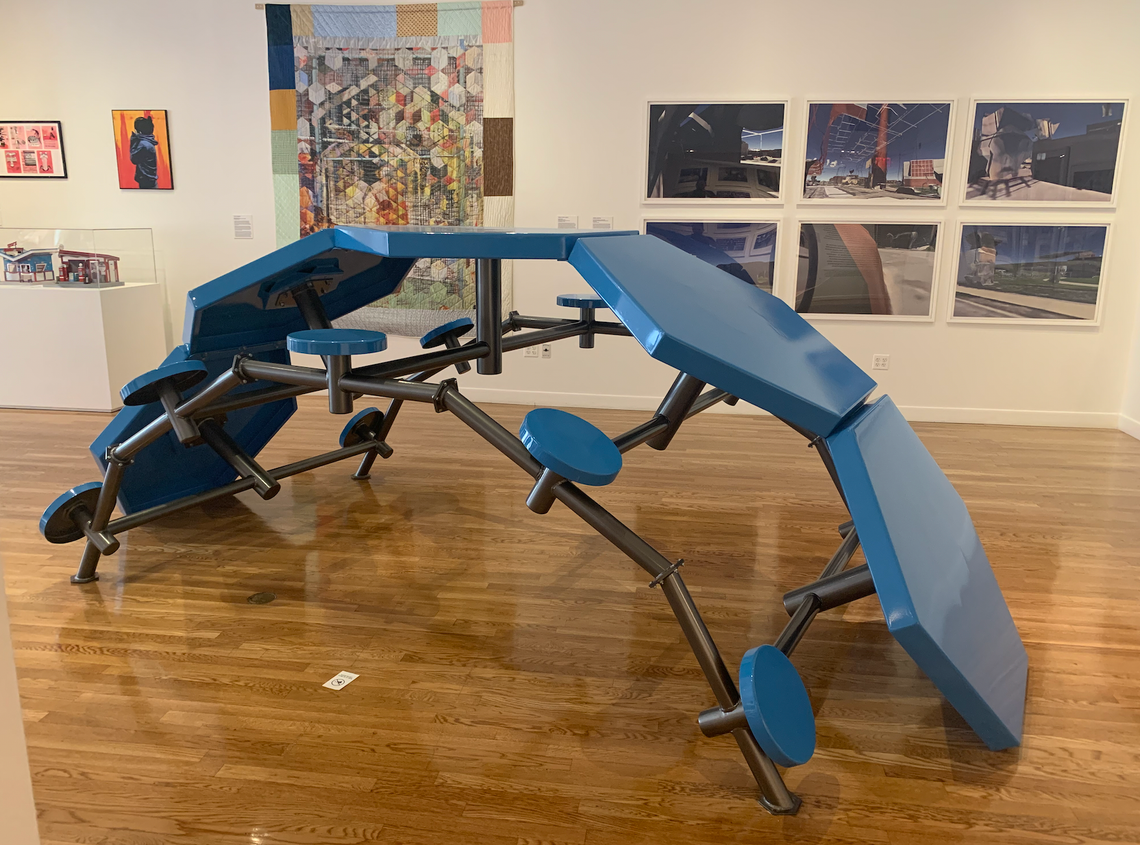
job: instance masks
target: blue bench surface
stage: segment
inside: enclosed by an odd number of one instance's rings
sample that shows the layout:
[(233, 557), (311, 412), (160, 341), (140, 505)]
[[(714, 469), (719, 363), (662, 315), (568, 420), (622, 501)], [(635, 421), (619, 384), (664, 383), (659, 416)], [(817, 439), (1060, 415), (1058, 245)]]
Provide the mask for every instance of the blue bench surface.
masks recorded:
[(328, 317), (334, 320), (394, 292), (418, 258), (479, 258), (567, 260), (575, 243), (582, 238), (601, 239), (630, 233), (604, 230), (516, 230), (475, 227), (340, 227), (319, 231), (188, 292), (183, 338), (193, 354), (214, 350), (282, 343), (288, 333), (309, 328), (286, 291), (308, 278), (321, 279), (321, 300)]
[(826, 435), (866, 399), (875, 386), (874, 381), (784, 302), (652, 236), (635, 235), (577, 242), (569, 260), (652, 357), (817, 434)]
[(890, 632), (991, 750), (1019, 745), (1023, 723), (1027, 676), (1027, 654), (962, 499), (888, 396), (862, 409), (827, 439)]

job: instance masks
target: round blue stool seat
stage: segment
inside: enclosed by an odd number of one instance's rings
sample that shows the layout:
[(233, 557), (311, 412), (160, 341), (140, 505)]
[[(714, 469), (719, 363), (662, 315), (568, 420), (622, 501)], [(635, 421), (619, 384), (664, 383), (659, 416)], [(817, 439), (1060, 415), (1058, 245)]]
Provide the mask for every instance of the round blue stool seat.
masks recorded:
[(383, 418), (383, 414), (377, 407), (371, 407), (360, 411), (352, 417), (342, 430), (339, 440), (340, 446), (344, 448), (356, 445), (364, 439), (356, 429), (362, 424), (370, 431), (374, 433), (379, 427), (379, 423)]
[(167, 381), (179, 392), (200, 382), (207, 377), (208, 371), (204, 363), (197, 360), (188, 360), (160, 366), (134, 379), (121, 388), (120, 395), (124, 405), (131, 406), (146, 405), (160, 400), (159, 385)]
[(598, 428), (582, 418), (557, 409), (542, 408), (533, 410), (526, 415), (520, 428), (520, 438), (531, 455), (543, 465), (568, 480), (594, 486), (607, 485), (615, 479), (622, 467), (622, 455), (614, 443)]
[(580, 308), (608, 308), (605, 302), (599, 295), (592, 293), (585, 293), (581, 294), (561, 294), (556, 297), (556, 303), (560, 306)]
[(71, 517), (72, 510), (81, 505), (93, 513), (102, 488), (102, 482), (87, 482), (73, 488), (56, 498), (45, 510), (39, 522), (39, 530), (48, 542), (59, 544), (72, 542), (84, 536), (82, 531)]
[(420, 340), (421, 348), (428, 349), (444, 344), (448, 336), (458, 339), (469, 332), (475, 326), (471, 318), (460, 318), (440, 326), (426, 333)]
[(762, 749), (777, 764), (788, 767), (804, 764), (813, 756), (816, 744), (816, 728), (809, 696), (797, 671), (783, 652), (771, 645), (763, 645), (745, 652), (740, 669), (740, 687), (741, 701), (749, 727)]
[(333, 329), (306, 330), (293, 332), (287, 336), (287, 346), (290, 351), (307, 354), (330, 356), (343, 356), (372, 353), (385, 350), (387, 346), (386, 334), (382, 332), (356, 329)]

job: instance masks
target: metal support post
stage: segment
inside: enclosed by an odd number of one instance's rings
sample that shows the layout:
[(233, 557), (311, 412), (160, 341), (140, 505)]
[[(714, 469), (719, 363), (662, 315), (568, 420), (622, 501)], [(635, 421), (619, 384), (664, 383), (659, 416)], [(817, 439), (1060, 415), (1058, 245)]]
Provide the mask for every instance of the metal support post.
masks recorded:
[(502, 373), (502, 336), (501, 321), (502, 302), (501, 259), (478, 259), (476, 266), (476, 339), (478, 343), (486, 344), (489, 350), (488, 355), (477, 362), (477, 373), (484, 375), (494, 375)]
[[(95, 510), (85, 531), (101, 532), (108, 526), (122, 479), (123, 472), (129, 461), (117, 458), (113, 449), (107, 454), (107, 465), (99, 497), (95, 506)], [(89, 583), (98, 580), (97, 565), (102, 552), (98, 544), (89, 535), (77, 571), (70, 579), (73, 584)]]
[(783, 597), (783, 604), (788, 614), (793, 614), (809, 596), (819, 603), (821, 611), (832, 609), (874, 594), (875, 588), (870, 570), (866, 564), (822, 578), (812, 583), (788, 592)]
[(201, 439), (196, 426), (193, 420), (178, 414), (178, 406), (181, 400), (180, 394), (169, 381), (162, 381), (157, 386), (160, 402), (170, 421), (174, 432), (181, 443), (185, 446), (191, 445)]
[(580, 310), (580, 320), (587, 325), (588, 330), (579, 336), (579, 344), (580, 348), (594, 348), (595, 344), (595, 334), (592, 329), (595, 319), (595, 309), (592, 307), (582, 307)]
[(681, 425), (687, 417), (688, 412), (700, 395), (706, 383), (684, 373), (679, 373), (673, 384), (658, 408), (656, 415), (666, 419), (669, 425), (664, 431), (647, 441), (648, 445), (655, 450), (662, 451), (666, 449)]
[(260, 497), (266, 500), (273, 498), (280, 490), (280, 483), (269, 474), (228, 434), (217, 420), (211, 418), (202, 421), (199, 425), (203, 441), (243, 477), (249, 477), (254, 479), (253, 487)]
[(563, 477), (549, 468), (544, 468), (526, 500), (526, 506), (536, 514), (544, 514), (549, 512), (555, 500), (553, 488), (564, 481)]
[(351, 393), (342, 389), (341, 380), (349, 372), (350, 364), (350, 358), (346, 355), (330, 355), (326, 357), (327, 371), (327, 386), (329, 398), (329, 410), (332, 415), (343, 415), (352, 413), (353, 407), (353, 398)]

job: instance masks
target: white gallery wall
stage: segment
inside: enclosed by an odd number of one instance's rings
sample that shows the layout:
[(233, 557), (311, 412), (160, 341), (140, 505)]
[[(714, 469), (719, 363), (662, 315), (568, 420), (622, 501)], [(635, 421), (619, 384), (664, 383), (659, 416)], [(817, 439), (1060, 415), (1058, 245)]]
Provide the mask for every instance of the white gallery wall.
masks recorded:
[[(1118, 427), (1122, 414), (1140, 420), (1140, 282), (1140, 120), (1126, 124), (1116, 210), (958, 210), (972, 98), (1130, 100), (1132, 110), (1140, 106), (1140, 64), (1135, 57), (1140, 5), (1132, 0), (959, 0), (939, 2), (884, 0), (867, 7), (841, 0), (760, 3), (750, 0), (530, 0), (516, 10), (516, 224), (553, 227), (559, 215), (613, 217), (617, 228), (637, 229), (652, 211), (641, 203), (647, 100), (790, 99), (784, 145), (785, 205), (703, 213), (708, 219), (747, 215), (781, 222), (777, 292), (789, 297), (794, 284), (797, 219), (810, 211), (797, 205), (807, 99), (956, 102), (945, 208), (921, 210), (943, 223), (942, 265), (934, 323), (819, 322), (819, 328), (865, 369), (876, 352), (891, 355), (890, 369), (874, 376), (911, 418)], [(264, 17), (251, 0), (39, 0), (36, 14), (5, 20), (5, 61), (0, 67), (0, 119), (61, 119), (70, 179), (50, 182), (0, 181), (0, 226), (152, 227), (166, 291), (169, 343), (178, 342), (185, 291), (275, 248)], [(1113, 222), (1100, 327), (946, 324), (948, 288), (958, 222)], [(559, 343), (550, 360), (511, 357), (501, 377), (463, 377), (473, 397), (528, 403), (610, 407), (653, 407), (672, 378), (630, 339), (600, 338), (594, 351)], [(110, 118), (111, 108), (169, 110), (175, 185), (172, 193), (118, 190)], [(558, 314), (553, 296), (585, 287), (570, 266), (533, 262), (516, 264), (514, 304), (524, 314)], [(833, 219), (902, 219), (903, 210), (849, 208), (809, 212)], [(233, 240), (234, 214), (253, 214), (254, 240)], [(53, 21), (49, 61), (40, 35), (44, 19)], [(410, 351), (413, 341), (395, 340), (389, 354)], [(158, 363), (140, 360), (139, 372)]]
[(6, 845), (39, 845), (39, 836), (26, 748), (6, 601), (2, 562), (0, 562), (0, 831), (3, 835), (0, 839)]

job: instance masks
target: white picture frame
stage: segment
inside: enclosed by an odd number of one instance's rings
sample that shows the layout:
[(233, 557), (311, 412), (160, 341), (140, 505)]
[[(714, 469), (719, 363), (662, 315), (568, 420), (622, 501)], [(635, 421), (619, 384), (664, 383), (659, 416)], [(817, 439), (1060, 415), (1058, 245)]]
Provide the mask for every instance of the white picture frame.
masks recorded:
[(801, 129), (802, 154), (797, 162), (800, 169), (797, 191), (796, 204), (808, 207), (824, 207), (847, 206), (883, 208), (945, 208), (948, 203), (948, 194), (957, 184), (954, 178), (954, 143), (958, 102), (956, 98), (950, 97), (865, 100), (867, 105), (879, 105), (891, 103), (913, 106), (929, 105), (946, 106), (947, 124), (942, 158), (944, 167), (940, 193), (937, 198), (902, 199), (898, 196), (887, 193), (880, 197), (857, 197), (853, 195), (821, 197), (807, 197), (808, 159), (813, 105), (858, 104), (849, 99), (834, 97), (830, 98), (812, 97), (806, 99)]
[[(651, 98), (646, 103), (642, 124), (642, 144), (643, 154), (642, 167), (639, 175), (641, 203), (646, 206), (680, 206), (697, 208), (773, 206), (784, 204), (787, 193), (787, 157), (790, 101), (786, 99), (691, 98), (687, 99)], [(774, 196), (730, 197), (700, 197), (652, 196), (653, 190), (650, 186), (651, 154), (651, 131), (652, 111), (655, 106), (668, 106), (673, 105), (779, 105), (783, 111), (781, 156), (779, 165), (779, 189)], [(740, 183), (739, 190), (758, 193), (763, 189), (752, 181)], [(735, 167), (731, 165), (710, 162), (708, 167)], [(732, 190), (737, 185), (725, 183), (725, 190)]]
[[(982, 325), (1006, 325), (1078, 328), (1099, 328), (1103, 318), (1107, 281), (1109, 277), (1108, 268), (1111, 255), (1111, 241), (1114, 227), (1111, 221), (1098, 218), (1075, 222), (1070, 218), (1062, 221), (1029, 216), (1013, 221), (999, 219), (993, 220), (962, 220), (957, 223), (951, 278), (946, 286), (947, 304), (946, 319), (948, 323)], [(1059, 318), (1019, 316), (956, 316), (955, 312), (959, 290), (959, 280), (964, 250), (962, 248), (965, 228), (978, 226), (996, 228), (1100, 228), (1104, 230), (1104, 236), (1097, 287), (1096, 303), (1092, 318)], [(1022, 301), (1023, 307), (1033, 307)]]
[[(937, 306), (941, 281), (947, 226), (942, 218), (930, 215), (907, 216), (895, 215), (864, 215), (854, 217), (847, 215), (841, 217), (806, 215), (795, 220), (795, 234), (796, 254), (793, 261), (783, 264), (793, 268), (790, 284), (791, 294), (788, 303), (799, 315), (811, 322), (871, 322), (934, 323), (937, 316)], [(800, 237), (803, 226), (817, 226), (821, 225), (898, 226), (931, 226), (935, 228), (935, 248), (930, 254), (931, 276), (927, 314), (875, 314), (801, 311), (797, 310), (800, 264), (803, 259), (800, 253)]]
[[(1014, 208), (1018, 209), (1031, 208), (1088, 208), (1106, 211), (1116, 209), (1124, 151), (1131, 111), (1129, 97), (1113, 96), (1098, 99), (1080, 98), (1019, 97), (1013, 98), (978, 97), (971, 99), (969, 111), (965, 124), (963, 165), (956, 190), (959, 205), (964, 208)], [(986, 105), (1016, 107), (1048, 104), (1085, 106), (1092, 107), (1110, 104), (1122, 107), (1113, 171), (1113, 189), (1107, 200), (1088, 201), (1077, 199), (1070, 200), (1061, 198), (1043, 199), (1017, 199), (1006, 197), (968, 197), (971, 186), (971, 163), (974, 153), (974, 135), (978, 120), (978, 109)], [(1080, 136), (1062, 135), (1055, 139), (1059, 141), (1067, 137), (1084, 137)], [(1049, 119), (1047, 114), (1040, 119)]]
[[(649, 230), (650, 224), (681, 225), (689, 224), (722, 225), (729, 228), (717, 233), (726, 239), (734, 237), (733, 232), (744, 232), (737, 227), (747, 226), (752, 227), (771, 226), (773, 243), (770, 276), (770, 287), (766, 287), (751, 279), (744, 280), (775, 296), (779, 279), (779, 263), (781, 254), (780, 239), (784, 221), (773, 215), (754, 215), (745, 220), (739, 214), (730, 218), (716, 217), (700, 214), (680, 215), (677, 211), (655, 215), (644, 215), (640, 227), (641, 234), (652, 234)], [(756, 240), (762, 233), (758, 231), (750, 230), (744, 236), (745, 242), (742, 248), (746, 254), (742, 256), (732, 254), (736, 249), (726, 253), (729, 258), (738, 261), (742, 258), (754, 257)], [(682, 246), (675, 243), (673, 245), (693, 255)], [(706, 260), (704, 256), (696, 255), (707, 263), (717, 266)]]

